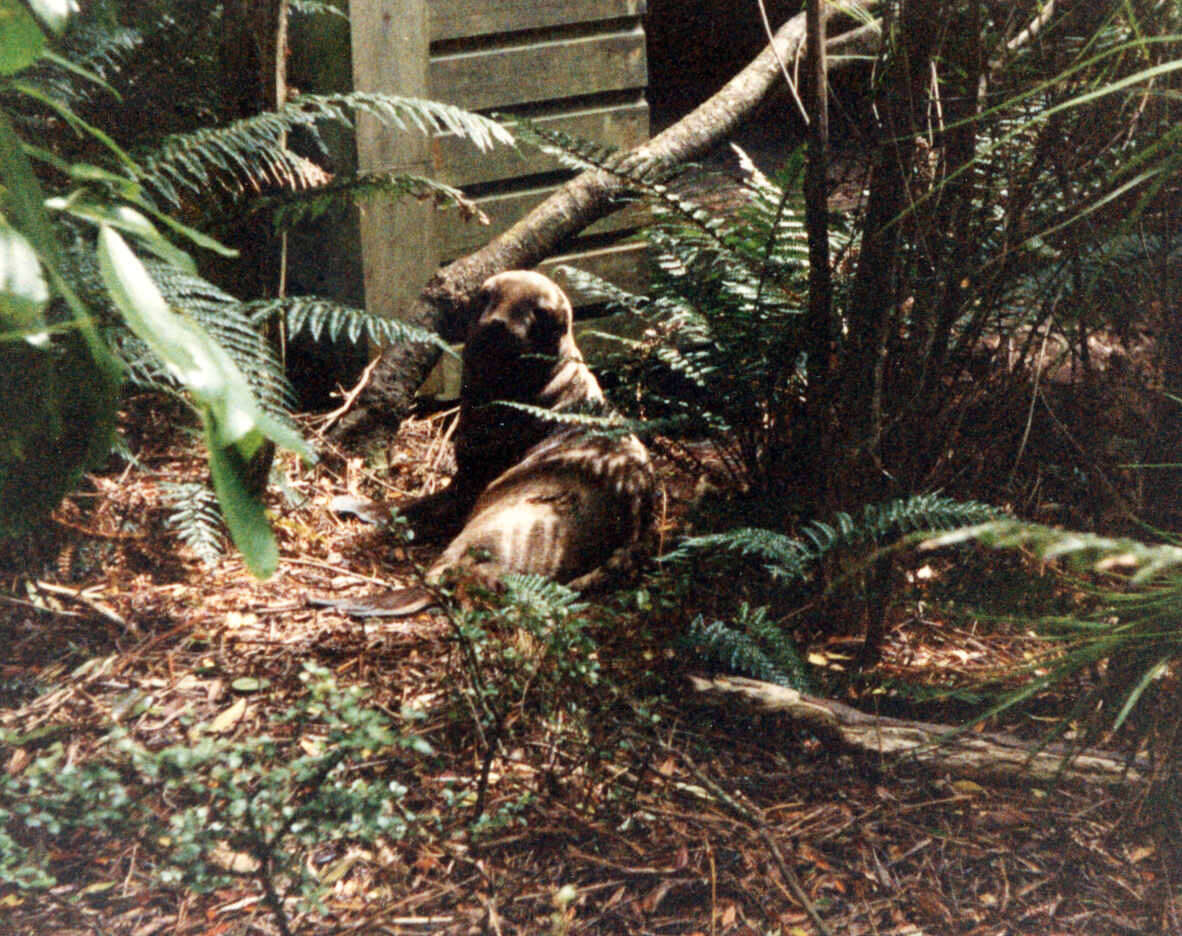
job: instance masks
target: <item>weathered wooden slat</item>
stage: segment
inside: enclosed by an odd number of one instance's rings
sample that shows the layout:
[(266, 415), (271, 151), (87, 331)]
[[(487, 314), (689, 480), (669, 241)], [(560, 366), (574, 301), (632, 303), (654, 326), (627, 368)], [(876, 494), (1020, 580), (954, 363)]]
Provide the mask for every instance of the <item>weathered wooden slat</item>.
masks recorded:
[[(477, 249), (513, 225), (516, 221), (554, 192), (554, 186), (529, 189), (475, 199), (477, 206), (488, 216), (490, 224), (482, 225), (474, 221), (465, 221), (455, 210), (446, 210), (436, 215), (434, 222), (435, 239), (444, 261), (461, 256)], [(586, 229), (586, 234), (599, 234), (639, 227), (643, 220), (641, 209), (629, 207), (607, 216)]]
[(555, 269), (562, 266), (572, 266), (594, 274), (629, 292), (642, 292), (646, 283), (644, 255), (648, 247), (643, 243), (630, 242), (591, 250), (575, 251), (547, 259), (537, 268), (555, 280), (567, 293), (576, 308), (585, 305), (594, 299), (584, 295), (569, 282), (568, 278)]
[(430, 14), (430, 34), (433, 41), (541, 28), (642, 15), (645, 11), (645, 0), (494, 0), (432, 0)]
[[(517, 147), (499, 146), (490, 151), (481, 152), (469, 141), (449, 133), (440, 135), (433, 140), (432, 151), (437, 178), (453, 185), (467, 185), (527, 176), (550, 171), (559, 167), (558, 160), (527, 144)], [(632, 103), (594, 108), (536, 118), (535, 124), (626, 150), (637, 146), (648, 138), (649, 120), (648, 104), (641, 100)]]
[(644, 87), (647, 79), (644, 33), (639, 23), (635, 28), (573, 38), (460, 52), (432, 57), (428, 68), (428, 86), (432, 98), (476, 110)]
[[(376, 200), (359, 213), (367, 310), (386, 317), (399, 317), (411, 303), (438, 264), (438, 240), (433, 235), (434, 216), (429, 203), (405, 199), (400, 202)], [(357, 4), (350, 19), (355, 87), (363, 90), (422, 97), (427, 89), (428, 69), (427, 0), (383, 0), (371, 3)], [(356, 132), (359, 167), (364, 171), (395, 170), (419, 174), (430, 171), (429, 141), (422, 134), (401, 132), (361, 114)], [(388, 27), (397, 16), (398, 30)]]

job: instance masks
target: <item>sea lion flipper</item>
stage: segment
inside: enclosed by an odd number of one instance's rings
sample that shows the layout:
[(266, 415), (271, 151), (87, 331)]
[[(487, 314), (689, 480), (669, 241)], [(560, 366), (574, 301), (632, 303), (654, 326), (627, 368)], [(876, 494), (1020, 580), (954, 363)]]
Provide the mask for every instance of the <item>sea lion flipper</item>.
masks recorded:
[(460, 530), (479, 492), (474, 490), (462, 479), (454, 479), (449, 486), (440, 491), (419, 498), (399, 508), (399, 512), (415, 535), (418, 541), (427, 542), (448, 541)]
[(308, 597), (309, 606), (329, 608), (357, 618), (380, 617), (402, 617), (427, 609), (437, 604), (436, 594), (424, 586), (418, 585), (404, 588), (375, 592), (370, 594), (338, 599), (315, 596)]
[(328, 508), (334, 513), (340, 515), (351, 515), (366, 523), (373, 525), (380, 525), (389, 521), (390, 515), (388, 511), (375, 501), (369, 498), (357, 495), (339, 495), (332, 498)]

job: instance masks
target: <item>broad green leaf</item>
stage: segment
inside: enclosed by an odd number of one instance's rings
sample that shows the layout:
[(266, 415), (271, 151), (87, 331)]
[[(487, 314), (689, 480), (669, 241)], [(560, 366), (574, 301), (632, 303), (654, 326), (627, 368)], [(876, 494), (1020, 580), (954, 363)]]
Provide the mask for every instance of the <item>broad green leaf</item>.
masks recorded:
[(98, 248), (101, 274), (108, 289), (131, 329), (145, 342), (192, 395), (197, 403), (211, 412), (217, 446), (234, 445), (255, 430), (257, 409), (245, 378), (221, 348), (217, 346), (199, 326), (171, 310), (143, 265), (113, 228), (104, 224), (100, 229)]
[(229, 258), (237, 257), (240, 252), (221, 243), (215, 239), (177, 220), (159, 209), (143, 196), (143, 185), (138, 181), (112, 172), (102, 167), (84, 163), (67, 163), (46, 150), (26, 145), (25, 150), (32, 156), (53, 166), (80, 183), (97, 182), (110, 186), (118, 193), (119, 197), (133, 204), (150, 215), (157, 221), (198, 246)]
[(74, 13), (78, 12), (78, 4), (73, 0), (28, 0), (28, 4), (36, 15), (55, 33), (59, 34), (64, 30), (68, 17)]
[(112, 227), (105, 225), (100, 230), (98, 247), (100, 267), (105, 283), (132, 330), (149, 345), (161, 360), (193, 396), (198, 405), (209, 412), (213, 425), (212, 441), (217, 447), (238, 446), (243, 456), (249, 458), (266, 437), (306, 458), (313, 458), (311, 450), (298, 434), (261, 410), (254, 398), (246, 379), (229, 355), (196, 324), (171, 310), (144, 266)]
[(45, 91), (36, 85), (15, 78), (11, 83), (12, 89), (31, 97), (54, 111), (76, 131), (81, 135), (88, 135), (103, 145), (123, 163), (139, 172), (139, 167), (130, 156), (109, 134), (78, 116), (62, 99)]
[(26, 331), (26, 340), (36, 344), (48, 343), (48, 335), (44, 330), (43, 311), (49, 299), (49, 293), (41, 264), (29, 241), (0, 217), (0, 332), (13, 331)]
[(168, 214), (157, 209), (145, 200), (135, 199), (136, 203), (152, 213), (154, 217), (177, 233), (191, 241), (198, 246), (228, 258), (235, 258), (239, 256), (239, 251), (229, 247), (196, 229), (182, 223)]
[(35, 20), (18, 0), (0, 0), (0, 75), (13, 74), (29, 66), (39, 57), (45, 46), (45, 36)]
[(77, 191), (64, 198), (58, 197), (47, 200), (46, 206), (53, 210), (62, 211), (100, 226), (106, 224), (135, 237), (149, 250), (165, 261), (188, 273), (196, 275), (196, 265), (190, 256), (163, 237), (149, 219), (138, 211), (128, 206), (97, 201), (86, 192)]
[(203, 420), (206, 424), (212, 482), (231, 536), (251, 573), (261, 579), (271, 577), (278, 565), (278, 546), (260, 498), (251, 495), (246, 482), (246, 460), (235, 446), (218, 447), (213, 441), (214, 433), (208, 413), (203, 413)]
[(100, 270), (112, 298), (133, 331), (142, 338), (188, 390), (204, 423), (214, 485), (230, 534), (252, 573), (262, 578), (274, 573), (278, 560), (277, 546), (260, 499), (250, 493), (249, 460), (267, 438), (310, 459), (313, 453), (299, 435), (259, 409), (244, 376), (227, 353), (197, 325), (171, 310), (143, 265), (112, 226), (101, 225), (98, 246)]
[(99, 75), (93, 71), (84, 67), (57, 53), (48, 48), (43, 54), (44, 59), (49, 62), (87, 82), (95, 85), (111, 95), (115, 100), (121, 100), (121, 95)]
[(102, 376), (101, 383), (90, 388), (97, 402), (100, 398), (110, 404), (111, 420), (105, 436), (101, 433), (94, 438), (94, 458), (105, 457), (113, 435), (113, 419), (114, 407), (122, 379), (122, 365), (113, 355), (93, 324), (87, 307), (75, 292), (68, 278), (61, 273), (62, 263), (56, 236), (45, 209), (41, 187), (22, 144), (3, 110), (0, 110), (0, 184), (4, 186), (6, 218), (30, 243), (47, 274), (53, 291), (65, 301), (73, 316), (73, 324), (86, 341), (98, 372)]
[[(9, 293), (25, 297), (9, 308), (9, 314), (25, 316), (24, 328), (41, 326), (39, 309), (31, 320), (28, 316), (41, 301), (42, 287), (34, 283), (39, 271), (47, 282), (42, 283), (64, 300), (72, 316), (54, 327), (61, 334), (51, 342), (0, 341), (0, 505), (0, 533), (20, 533), (42, 519), (77, 482), (83, 472), (103, 462), (110, 452), (122, 371), (92, 323), (88, 310), (63, 275), (56, 235), (45, 212), (41, 188), (23, 148), (5, 113), (0, 109), (0, 184), (3, 188), (5, 220), (15, 234), (8, 242), (10, 263), (23, 263), (30, 250), (34, 256), (26, 268), (7, 273)], [(0, 15), (11, 11), (5, 0), (0, 0)]]

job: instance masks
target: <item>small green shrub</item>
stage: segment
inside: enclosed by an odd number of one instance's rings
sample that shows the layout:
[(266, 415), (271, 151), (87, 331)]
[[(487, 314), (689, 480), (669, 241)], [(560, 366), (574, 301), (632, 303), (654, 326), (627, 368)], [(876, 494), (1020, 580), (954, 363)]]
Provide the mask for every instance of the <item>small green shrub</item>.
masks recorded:
[(140, 863), (161, 883), (203, 893), (253, 880), (284, 933), (290, 899), (299, 907), (315, 907), (328, 885), (316, 872), (311, 853), (334, 843), (367, 842), (413, 835), (420, 820), (402, 803), (407, 788), (391, 776), (391, 766), (411, 754), (431, 753), (424, 740), (398, 730), (390, 716), (365, 704), (365, 692), (359, 688), (340, 688), (329, 671), (307, 663), (302, 674), (303, 692), (265, 734), (230, 740), (202, 733), (209, 726), (189, 725), (190, 741), (152, 750), (119, 724), (99, 743), (97, 756), (73, 764), (62, 745), (55, 744), (16, 774), (0, 777), (0, 884), (26, 891), (43, 890), (57, 883), (45, 853), (57, 842), (64, 848), (79, 835), (136, 841)]
[[(806, 524), (793, 536), (763, 528), (739, 527), (722, 533), (688, 537), (664, 559), (681, 567), (693, 562), (694, 576), (720, 580), (740, 568), (750, 569), (757, 561), (765, 574), (763, 594), (771, 593), (777, 608), (741, 603), (734, 620), (695, 618), (686, 636), (688, 646), (707, 659), (750, 676), (803, 690), (811, 689), (808, 670), (790, 636), (775, 617), (837, 588), (861, 589), (864, 603), (886, 600), (890, 596), (869, 594), (871, 590), (887, 588), (882, 576), (873, 575), (874, 567), (890, 563), (889, 548), (918, 531), (943, 530), (992, 519), (998, 515), (996, 509), (974, 502), (960, 502), (936, 495), (920, 495), (877, 505), (866, 505), (859, 519), (840, 512), (831, 521)], [(867, 643), (873, 644), (879, 635), (867, 633)]]

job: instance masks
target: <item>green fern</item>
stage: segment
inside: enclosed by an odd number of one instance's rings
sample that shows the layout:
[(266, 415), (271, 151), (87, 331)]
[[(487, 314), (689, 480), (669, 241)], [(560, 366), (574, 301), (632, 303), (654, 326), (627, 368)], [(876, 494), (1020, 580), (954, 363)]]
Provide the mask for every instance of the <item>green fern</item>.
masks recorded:
[(804, 526), (796, 537), (761, 528), (740, 528), (721, 533), (688, 538), (665, 557), (664, 561), (683, 562), (704, 552), (715, 554), (724, 552), (763, 560), (770, 575), (780, 582), (807, 581), (819, 560), (836, 548), (863, 545), (875, 545), (918, 531), (957, 528), (997, 517), (997, 509), (975, 502), (961, 502), (934, 494), (925, 494), (864, 507), (860, 521), (843, 512), (837, 514), (831, 522), (813, 522)]
[[(809, 582), (825, 558), (836, 551), (860, 550), (854, 568), (866, 566), (864, 554), (872, 554), (882, 546), (919, 530), (945, 529), (994, 518), (998, 511), (983, 504), (959, 502), (936, 495), (922, 495), (877, 505), (866, 505), (858, 522), (847, 513), (838, 513), (831, 522), (806, 524), (795, 537), (762, 528), (738, 528), (719, 534), (687, 538), (661, 561), (677, 563), (695, 562), (695, 576), (703, 576), (702, 555), (708, 556), (726, 568), (736, 557), (741, 561), (760, 560), (774, 585), (780, 590)], [(699, 616), (686, 636), (691, 647), (741, 673), (810, 692), (809, 672), (787, 630), (770, 618), (767, 606), (753, 609), (743, 601), (733, 624), (716, 621), (707, 626)]]
[(507, 588), (506, 606), (512, 606), (520, 613), (540, 619), (547, 619), (558, 613), (569, 614), (584, 610), (588, 605), (581, 600), (579, 593), (544, 576), (533, 574), (511, 573), (505, 575), (502, 580)]
[(771, 620), (767, 607), (751, 608), (744, 602), (733, 625), (717, 620), (707, 624), (700, 614), (692, 623), (686, 637), (689, 647), (706, 658), (717, 661), (729, 669), (754, 678), (806, 692), (813, 689), (808, 667), (786, 629)]
[(172, 205), (181, 205), (181, 192), (200, 193), (216, 184), (238, 197), (263, 185), (296, 191), (321, 187), (326, 180), (322, 169), (286, 148), (286, 136), (300, 128), (319, 144), (318, 123), (328, 121), (351, 127), (356, 114), (365, 113), (398, 130), (434, 133), (440, 128), (466, 138), (483, 151), (498, 143), (512, 143), (512, 136), (495, 121), (441, 102), (362, 92), (342, 94), (303, 95), (276, 110), (237, 120), (227, 125), (171, 135), (141, 160), (139, 180), (164, 196)]
[(1168, 573), (1175, 574), (1182, 565), (1182, 547), (1171, 544), (1147, 544), (1127, 538), (1112, 538), (1088, 532), (1073, 532), (1015, 519), (1001, 519), (955, 530), (927, 541), (924, 548), (936, 548), (974, 540), (995, 549), (1029, 548), (1045, 559), (1064, 559), (1076, 565), (1094, 571), (1127, 575), (1132, 585), (1148, 585)]
[(431, 199), (437, 207), (454, 207), (467, 219), (487, 224), (488, 219), (479, 208), (458, 189), (425, 177), (393, 173), (370, 173), (324, 183), (310, 189), (286, 192), (257, 201), (257, 210), (273, 210), (275, 227), (291, 227), (301, 222), (313, 220), (343, 201), (362, 202), (378, 198), (395, 198), (406, 196), (422, 199)]
[(346, 340), (352, 343), (368, 340), (379, 346), (401, 343), (424, 343), (431, 344), (454, 356), (455, 351), (434, 332), (400, 320), (384, 318), (366, 311), (321, 298), (308, 296), (297, 296), (280, 299), (258, 300), (244, 304), (244, 311), (257, 329), (269, 322), (279, 320), (283, 322), (290, 338), (304, 332), (318, 342), (322, 337), (330, 341)]
[(173, 530), (182, 543), (189, 547), (206, 566), (215, 566), (224, 554), (224, 530), (216, 496), (209, 486), (201, 483), (182, 483), (162, 482), (161, 487), (164, 503), (172, 510), (164, 525)]
[(148, 263), (149, 271), (167, 300), (199, 324), (228, 352), (250, 383), (261, 404), (271, 413), (289, 423), (289, 414), (296, 406), (296, 395), (287, 378), (273, 346), (265, 338), (252, 317), (250, 304), (241, 302), (199, 277), (193, 276), (162, 263)]
[[(100, 96), (109, 97), (110, 92), (104, 80), (120, 70), (142, 44), (142, 35), (136, 30), (123, 27), (82, 22), (73, 26), (64, 38), (62, 58), (42, 60), (21, 75), (22, 82), (44, 95), (76, 108), (95, 101)], [(89, 75), (91, 80), (79, 81), (80, 75)]]
[[(804, 299), (807, 289), (807, 246), (797, 192), (804, 156), (795, 153), (781, 175), (766, 178), (749, 163), (744, 205), (725, 216), (717, 215), (685, 195), (700, 170), (690, 167), (681, 178), (666, 168), (523, 120), (513, 125), (518, 136), (562, 158), (568, 166), (610, 173), (649, 207), (651, 220), (643, 234), (649, 248), (648, 296), (635, 296), (586, 274), (563, 271), (580, 290), (642, 321), (652, 337), (623, 348), (618, 361), (607, 362), (619, 378), (612, 390), (613, 403), (630, 416), (682, 417), (674, 428), (687, 435), (711, 435), (738, 483), (761, 490), (774, 483), (776, 452), (807, 388), (807, 362), (801, 357)], [(846, 242), (839, 228), (833, 239), (839, 247)]]
[(681, 425), (683, 421), (676, 419), (654, 420), (632, 420), (626, 419), (598, 404), (579, 409), (556, 410), (513, 401), (503, 400), (492, 404), (528, 413), (542, 422), (575, 429), (583, 429), (590, 435), (616, 437), (632, 434), (642, 435), (668, 431)]
[[(1081, 684), (1076, 703), (1051, 731), (1060, 735), (1081, 721), (1086, 729), (1076, 734), (1078, 747), (1093, 742), (1102, 732), (1118, 730), (1133, 720), (1130, 747), (1138, 747), (1144, 735), (1156, 733), (1161, 743), (1148, 746), (1159, 756), (1176, 759), (1166, 764), (1177, 780), (1176, 724), (1178, 697), (1177, 682), (1167, 679), (1182, 659), (1182, 548), (1173, 544), (1149, 544), (1125, 538), (1104, 537), (1093, 533), (1057, 529), (1018, 520), (999, 520), (943, 534), (923, 544), (928, 550), (975, 541), (993, 549), (1028, 550), (1050, 563), (1063, 562), (1089, 573), (1087, 581), (1072, 580), (1073, 593), (1087, 595), (1076, 613), (1046, 614), (1031, 622), (1048, 644), (1048, 652), (1008, 675), (1025, 677), (1020, 687), (992, 692), (997, 702), (980, 716), (981, 720), (1026, 702), (1037, 695), (1070, 682)], [(1142, 713), (1151, 699), (1162, 707)], [(982, 589), (981, 604), (988, 605), (988, 589)]]

